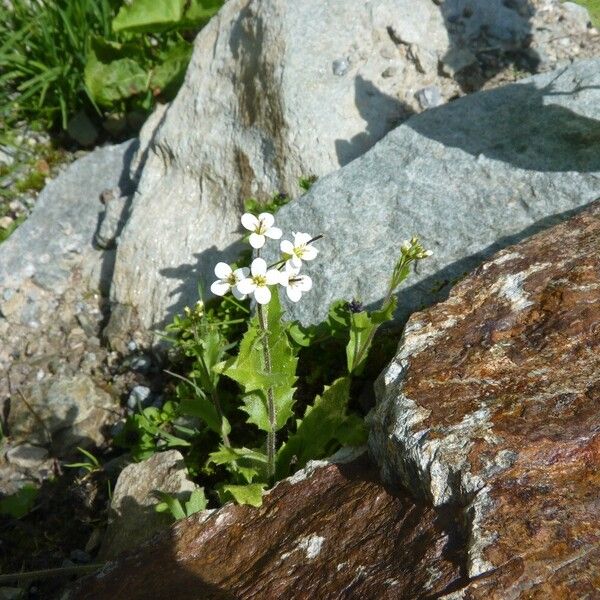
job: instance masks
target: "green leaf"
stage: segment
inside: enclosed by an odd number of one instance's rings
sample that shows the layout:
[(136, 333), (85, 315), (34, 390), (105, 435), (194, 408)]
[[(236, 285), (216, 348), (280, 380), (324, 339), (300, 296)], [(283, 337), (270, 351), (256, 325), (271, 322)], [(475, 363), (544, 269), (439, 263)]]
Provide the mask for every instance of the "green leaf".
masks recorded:
[[(238, 356), (218, 366), (219, 371), (237, 382), (242, 387), (244, 394), (242, 410), (250, 416), (247, 422), (254, 424), (263, 431), (269, 432), (271, 428), (268, 416), (267, 403), (268, 388), (272, 389), (276, 415), (275, 431), (281, 429), (292, 414), (293, 396), (295, 390), (297, 359), (290, 344), (286, 329), (281, 321), (281, 308), (278, 293), (274, 292), (269, 304), (264, 307), (267, 332), (262, 331), (257, 317), (253, 318), (241, 341)], [(271, 361), (271, 372), (266, 369), (264, 350), (265, 341), (268, 345)]]
[(342, 446), (349, 446), (356, 447), (366, 444), (368, 437), (368, 430), (365, 421), (359, 416), (351, 413), (336, 430), (336, 438)]
[(168, 509), (172, 515), (177, 520), (183, 519), (187, 516), (179, 500), (179, 499), (167, 493), (160, 491), (155, 491), (154, 494), (161, 502), (155, 506), (155, 512), (164, 512)]
[[(199, 418), (214, 432), (221, 435), (223, 428), (223, 424), (219, 416), (217, 409), (200, 388), (190, 380), (185, 380), (196, 393), (192, 396), (184, 395), (184, 389), (180, 391), (178, 385), (178, 395), (181, 399), (180, 406), (181, 413)], [(228, 422), (226, 429), (230, 429)], [(227, 421), (224, 417), (222, 421)]]
[[(276, 461), (276, 475), (278, 479), (285, 478), (290, 472), (293, 465), (294, 471), (305, 466), (308, 461), (325, 457), (333, 453), (340, 444), (347, 443), (354, 445), (361, 445), (364, 441), (364, 427), (362, 420), (355, 416), (346, 415), (350, 392), (351, 377), (343, 377), (336, 380), (331, 386), (326, 388), (321, 396), (317, 396), (313, 405), (307, 407), (303, 419), (297, 421), (296, 431), (290, 435), (287, 441), (278, 451)], [(362, 432), (358, 434), (357, 427)]]
[(338, 300), (331, 303), (325, 323), (325, 324), (329, 333), (332, 337), (341, 338), (347, 337), (350, 326), (352, 312), (349, 311), (347, 302), (342, 300)]
[(247, 423), (253, 424), (263, 431), (270, 431), (270, 423), (267, 404), (267, 400), (264, 391), (256, 391), (245, 395), (243, 399), (243, 405), (239, 408), (248, 415)]
[(185, 511), (187, 516), (191, 516), (191, 515), (206, 509), (208, 502), (204, 492), (204, 488), (199, 488), (191, 492), (190, 498), (185, 504)]
[(157, 433), (166, 443), (166, 448), (183, 447), (191, 447), (191, 443), (188, 441), (164, 431), (159, 429)]
[(224, 446), (220, 446), (219, 450), (210, 454), (209, 462), (212, 462), (219, 465), (222, 465), (235, 462), (243, 459), (247, 459), (253, 462), (263, 463), (267, 463), (267, 456), (263, 453), (243, 447), (244, 448), (233, 448)]
[(321, 337), (323, 330), (322, 324), (309, 326), (305, 326), (297, 321), (293, 321), (288, 327), (288, 335), (295, 344), (301, 347), (309, 347), (317, 338)]
[(223, 503), (229, 500), (232, 500), (238, 504), (246, 504), (256, 507), (260, 507), (262, 503), (262, 497), (267, 484), (261, 483), (253, 483), (255, 484), (239, 485), (224, 485), (220, 488), (219, 493), (220, 498)]
[(124, 31), (142, 33), (152, 33), (166, 30), (190, 28), (195, 28), (202, 25), (217, 12), (223, 3), (223, 0), (134, 0), (130, 3), (123, 4), (112, 24), (114, 32)]
[(374, 324), (381, 324), (385, 322), (393, 320), (394, 314), (396, 310), (398, 301), (396, 296), (392, 296), (391, 298), (380, 310), (372, 312), (370, 316), (371, 320)]
[(32, 484), (26, 484), (14, 494), (0, 499), (0, 514), (10, 516), (18, 519), (28, 514), (33, 507), (38, 494), (38, 489)]
[(84, 74), (85, 85), (90, 95), (97, 104), (105, 106), (110, 106), (116, 102), (148, 91), (149, 77), (147, 71), (139, 64), (140, 58), (138, 50), (129, 45), (122, 45), (95, 37), (92, 42), (85, 67)]
[(191, 0), (185, 12), (182, 20), (181, 27), (190, 27), (202, 25), (212, 17), (221, 7), (224, 0)]
[(365, 311), (357, 313), (352, 313), (350, 324), (350, 338), (346, 348), (347, 362), (348, 372), (352, 374), (360, 374), (366, 362), (368, 351), (373, 339), (373, 334), (377, 327), (372, 321), (368, 313)]
[(117, 15), (112, 22), (112, 27), (114, 32), (124, 31), (141, 33), (146, 32), (154, 32), (171, 28), (175, 25), (182, 19), (185, 0), (134, 0), (129, 3), (123, 3)]
[(233, 448), (221, 446), (219, 450), (210, 454), (208, 464), (212, 463), (225, 466), (229, 472), (235, 475), (240, 475), (246, 483), (251, 483), (254, 478), (266, 472), (267, 457), (264, 453), (246, 448)]

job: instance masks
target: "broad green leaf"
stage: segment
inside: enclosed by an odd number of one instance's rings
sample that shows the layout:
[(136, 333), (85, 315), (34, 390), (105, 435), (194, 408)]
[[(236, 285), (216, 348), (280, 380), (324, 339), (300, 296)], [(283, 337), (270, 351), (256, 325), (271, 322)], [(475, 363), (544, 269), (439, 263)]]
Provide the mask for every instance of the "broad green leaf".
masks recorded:
[(110, 106), (116, 102), (147, 91), (149, 78), (147, 72), (140, 64), (140, 58), (137, 51), (128, 46), (106, 41), (95, 37), (91, 45), (84, 71), (84, 79), (86, 88), (94, 101), (100, 105)]
[(179, 22), (183, 16), (183, 9), (187, 0), (134, 0), (129, 3), (123, 3), (117, 15), (112, 22), (113, 32), (125, 31), (141, 33), (146, 32), (155, 32), (171, 28)]
[(200, 24), (211, 18), (222, 6), (224, 0), (191, 0), (187, 9), (185, 10), (183, 20), (185, 24)]
[(193, 514), (203, 510), (207, 507), (208, 503), (204, 492), (204, 488), (198, 488), (191, 492), (190, 498), (185, 504), (185, 512), (188, 517)]
[(246, 448), (235, 448), (227, 447), (222, 445), (219, 450), (212, 453), (210, 455), (209, 461), (219, 465), (222, 465), (235, 462), (243, 459), (247, 459), (253, 462), (266, 463), (267, 461), (267, 457), (264, 453)]
[(354, 447), (366, 444), (368, 436), (368, 430), (364, 419), (355, 414), (349, 414), (336, 431), (336, 438), (342, 446), (352, 446)]
[(312, 344), (317, 334), (317, 326), (303, 326), (299, 321), (293, 321), (288, 328), (288, 334), (294, 343), (302, 347), (307, 347)]
[(143, 33), (151, 33), (166, 30), (190, 28), (196, 28), (201, 26), (218, 11), (224, 0), (134, 0), (130, 3), (123, 4), (112, 24), (114, 32), (125, 31)]
[(256, 507), (260, 507), (262, 503), (262, 497), (267, 484), (261, 483), (253, 483), (255, 484), (239, 485), (223, 485), (219, 491), (219, 495), (222, 502), (232, 500), (238, 504), (246, 504)]
[(264, 453), (246, 448), (232, 448), (221, 445), (219, 450), (210, 454), (208, 464), (212, 463), (225, 466), (230, 473), (241, 476), (245, 482), (251, 483), (254, 478), (266, 472), (267, 457)]
[(260, 475), (261, 473), (265, 473), (266, 469), (258, 469), (254, 467), (250, 467), (244, 466), (238, 463), (236, 466), (236, 471), (243, 479), (245, 483), (252, 483), (254, 479)]
[(256, 425), (262, 431), (270, 431), (270, 423), (265, 392), (257, 390), (257, 391), (246, 394), (243, 399), (243, 405), (239, 408), (248, 415), (247, 423)]
[(276, 473), (277, 479), (285, 478), (290, 472), (292, 466), (296, 469), (304, 467), (309, 460), (322, 458), (333, 453), (339, 444), (351, 442), (360, 444), (364, 442), (364, 436), (358, 435), (356, 431), (356, 417), (347, 415), (351, 378), (343, 377), (334, 382), (331, 386), (325, 389), (322, 396), (318, 396), (312, 406), (308, 406), (302, 420), (297, 420), (296, 431), (290, 435), (287, 441), (278, 451), (276, 461)]
[(179, 437), (173, 435), (162, 430), (158, 430), (158, 435), (165, 441), (168, 448), (179, 447), (190, 447), (192, 443)]
[(291, 323), (288, 327), (288, 335), (296, 345), (303, 347), (307, 347), (318, 341), (324, 340), (330, 337), (341, 339), (347, 338), (351, 320), (351, 313), (348, 308), (348, 303), (342, 300), (338, 300), (331, 303), (326, 319), (317, 325), (305, 326), (296, 321)]
[(336, 337), (342, 337), (347, 336), (350, 326), (351, 314), (348, 308), (348, 303), (342, 300), (338, 300), (333, 302), (330, 306), (327, 317), (325, 322), (329, 330), (331, 336)]
[(211, 430), (220, 435), (222, 431), (222, 425), (221, 420), (215, 407), (209, 399), (203, 394), (196, 393), (191, 397), (187, 395), (181, 399), (180, 409), (182, 414), (196, 417), (201, 419)]
[[(266, 392), (256, 391), (243, 396), (243, 405), (240, 409), (249, 415), (247, 422), (255, 425), (263, 431), (269, 431), (270, 429)], [(284, 427), (289, 418), (293, 416), (294, 394), (295, 388), (290, 388), (286, 391), (281, 388), (274, 388), (274, 393), (276, 409), (275, 430), (277, 431)]]

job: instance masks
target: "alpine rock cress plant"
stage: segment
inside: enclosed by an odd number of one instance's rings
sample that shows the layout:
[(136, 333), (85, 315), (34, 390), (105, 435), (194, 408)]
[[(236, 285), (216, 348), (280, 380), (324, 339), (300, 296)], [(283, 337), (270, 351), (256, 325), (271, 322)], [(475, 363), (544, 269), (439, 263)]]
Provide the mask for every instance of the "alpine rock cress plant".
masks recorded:
[[(159, 428), (148, 441), (162, 437), (162, 446), (195, 447), (197, 451), (195, 471), (207, 477), (222, 502), (229, 500), (259, 506), (265, 489), (304, 466), (310, 460), (324, 458), (344, 445), (359, 446), (366, 442), (365, 420), (351, 408), (351, 385), (354, 378), (363, 378), (372, 343), (380, 326), (393, 318), (397, 303), (395, 290), (409, 274), (411, 264), (429, 256), (416, 237), (402, 243), (381, 308), (369, 313), (358, 300), (333, 302), (325, 322), (307, 327), (284, 319), (280, 299), (281, 292), (292, 302), (300, 302), (313, 288), (312, 278), (305, 271), (319, 256), (320, 235), (296, 231), (286, 238), (270, 212), (245, 213), (240, 219), (253, 253), (248, 267), (218, 262), (214, 268), (215, 279), (210, 289), (222, 301), (213, 308), (201, 301), (168, 327), (174, 345), (194, 362), (187, 377), (170, 373), (184, 382), (177, 387), (180, 414), (196, 417), (203, 423), (204, 430), (180, 430), (189, 433), (188, 439), (181, 439)], [(267, 243), (279, 243), (280, 258), (271, 265), (260, 254)], [(215, 434), (219, 438), (218, 449), (211, 451)], [(247, 307), (248, 300), (255, 305), (254, 315)], [(345, 363), (338, 360), (345, 345)]]

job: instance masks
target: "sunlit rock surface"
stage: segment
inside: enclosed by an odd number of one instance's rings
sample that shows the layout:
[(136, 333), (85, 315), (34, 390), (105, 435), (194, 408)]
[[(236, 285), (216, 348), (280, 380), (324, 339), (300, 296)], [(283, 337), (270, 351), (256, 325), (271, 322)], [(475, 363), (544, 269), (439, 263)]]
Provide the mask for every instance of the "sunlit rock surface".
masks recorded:
[(453, 289), (447, 301), (410, 318), (396, 357), (378, 381), (378, 405), (371, 418), (370, 449), (380, 465), (385, 481), (405, 484), (418, 497), (439, 506), (465, 506), (468, 576), (481, 577), (453, 598), (596, 598), (600, 589), (600, 521), (600, 477), (597, 466), (600, 453), (600, 203), (596, 204), (575, 218), (495, 255)]

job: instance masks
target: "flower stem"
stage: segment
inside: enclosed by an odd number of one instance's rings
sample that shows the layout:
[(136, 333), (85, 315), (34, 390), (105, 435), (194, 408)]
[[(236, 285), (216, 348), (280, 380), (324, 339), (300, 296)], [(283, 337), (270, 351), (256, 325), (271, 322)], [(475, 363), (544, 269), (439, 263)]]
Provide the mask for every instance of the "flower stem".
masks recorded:
[[(356, 366), (360, 365), (369, 349), (380, 326), (378, 325), (372, 328), (365, 342), (361, 347), (358, 352), (357, 356), (355, 358), (355, 364)], [(394, 291), (396, 286), (394, 277), (392, 278), (382, 304), (382, 309), (386, 309), (385, 308), (391, 300)]]
[[(270, 429), (267, 434), (267, 442), (268, 476), (270, 480), (274, 477), (275, 467), (276, 433), (275, 434), (276, 419), (276, 410), (272, 385), (267, 388), (267, 405)], [(259, 324), (263, 334), (263, 357), (265, 370), (270, 376), (272, 367), (270, 351), (269, 346), (267, 325), (265, 320), (264, 309), (261, 304), (257, 304), (257, 309)]]
[[(267, 468), (269, 480), (273, 480), (275, 471), (275, 461), (276, 439), (275, 427), (276, 425), (276, 410), (272, 385), (267, 388), (267, 406), (270, 429), (267, 435)], [(257, 312), (259, 323), (263, 336), (263, 359), (265, 371), (270, 375), (272, 371), (272, 365), (269, 345), (267, 324), (265, 319), (264, 308), (262, 304), (257, 303)], [(260, 249), (256, 249), (256, 258), (260, 257), (261, 253)]]

